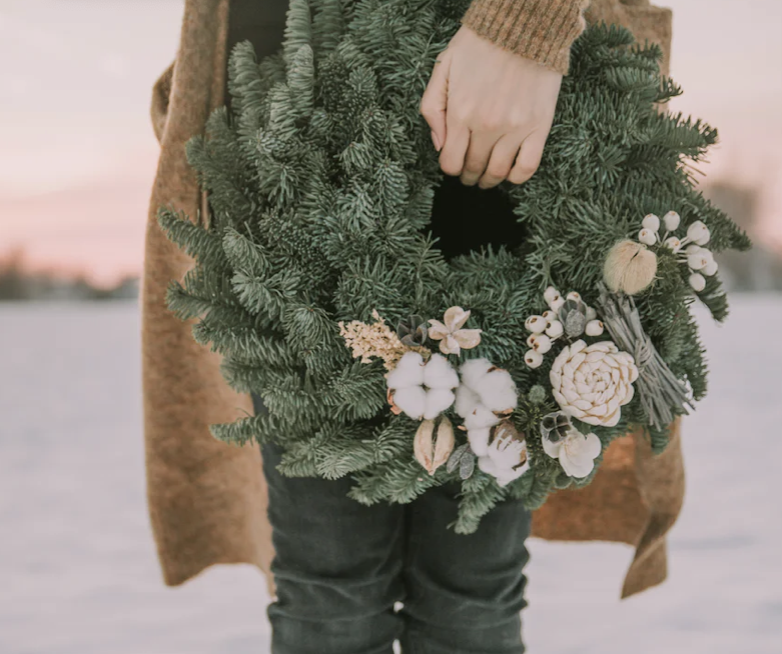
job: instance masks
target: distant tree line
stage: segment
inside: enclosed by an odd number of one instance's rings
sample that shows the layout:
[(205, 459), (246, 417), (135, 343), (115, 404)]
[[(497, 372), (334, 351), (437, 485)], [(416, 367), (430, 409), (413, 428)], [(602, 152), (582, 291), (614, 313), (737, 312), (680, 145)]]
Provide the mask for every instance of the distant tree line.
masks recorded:
[(126, 276), (113, 286), (105, 288), (94, 285), (84, 276), (69, 277), (51, 272), (29, 270), (25, 264), (25, 256), (22, 248), (16, 248), (0, 259), (0, 301), (51, 300), (76, 300), (91, 301), (134, 298), (138, 297), (139, 281), (137, 276)]

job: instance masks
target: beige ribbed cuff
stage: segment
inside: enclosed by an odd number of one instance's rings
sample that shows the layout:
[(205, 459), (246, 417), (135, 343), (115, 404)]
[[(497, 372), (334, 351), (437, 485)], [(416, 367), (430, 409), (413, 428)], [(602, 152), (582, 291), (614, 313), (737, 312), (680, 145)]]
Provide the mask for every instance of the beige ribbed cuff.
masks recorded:
[(564, 74), (568, 72), (571, 45), (585, 27), (583, 12), (589, 0), (474, 0), (460, 22), (479, 34), (506, 49)]

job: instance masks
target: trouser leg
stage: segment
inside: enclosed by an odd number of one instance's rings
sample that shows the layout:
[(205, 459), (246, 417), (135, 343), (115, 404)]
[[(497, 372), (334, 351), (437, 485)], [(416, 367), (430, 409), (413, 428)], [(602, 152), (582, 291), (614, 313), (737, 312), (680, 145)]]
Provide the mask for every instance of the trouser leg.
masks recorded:
[(429, 490), (408, 507), (408, 536), (405, 569), (406, 598), (402, 612), (405, 622), (405, 631), (401, 640), (404, 654), (522, 654), (525, 650), (522, 642), (520, 611), (526, 604), (524, 597), (526, 578), (522, 570), (530, 558), (524, 542), (530, 533), (531, 515), (518, 500), (510, 500), (499, 504), (482, 519), (479, 531), (469, 535), (457, 534), (447, 526), (456, 519), (458, 486), (454, 484)]
[(272, 654), (391, 654), (394, 640), (399, 638), (402, 624), (400, 616), (394, 612), (394, 604), (404, 596), (401, 576), (404, 517), (404, 508), (398, 505), (376, 505), (368, 508), (347, 497), (351, 481), (284, 477), (275, 470), (282, 452), (280, 446), (269, 444), (262, 447), (265, 474), (269, 490), (269, 517), (272, 525), (275, 556), (271, 566), (277, 588), (277, 598), (267, 609), (272, 628)]

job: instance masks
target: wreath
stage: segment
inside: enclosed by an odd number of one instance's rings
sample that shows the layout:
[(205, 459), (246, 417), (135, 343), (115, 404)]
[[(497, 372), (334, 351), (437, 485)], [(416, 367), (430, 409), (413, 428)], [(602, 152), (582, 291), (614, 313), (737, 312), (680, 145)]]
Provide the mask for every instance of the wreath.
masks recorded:
[(728, 314), (713, 252), (750, 247), (746, 235), (695, 188), (693, 166), (718, 136), (707, 124), (659, 111), (658, 105), (681, 93), (679, 86), (659, 74), (660, 48), (635, 45), (628, 30), (604, 25), (588, 28), (573, 46), (570, 75), (564, 78), (553, 127), (537, 174), (522, 186), (500, 185), (526, 238), (519, 244), (491, 243), (457, 256), (445, 256), (431, 223), (433, 198), (444, 178), (418, 106), (435, 58), (456, 31), (468, 1), (364, 0), (355, 2), (291, 0), (282, 52), (257, 61), (249, 43), (237, 44), (228, 63), (232, 109), (220, 108), (208, 120), (206, 137), (192, 138), (186, 154), (209, 198), (210, 212), (194, 222), (172, 208), (161, 209), (159, 220), (168, 237), (194, 257), (195, 267), (169, 288), (168, 305), (183, 320), (194, 319), (193, 336), (222, 355), (222, 373), (234, 390), (257, 394), (265, 409), (232, 423), (210, 426), (215, 437), (234, 444), (275, 441), (285, 448), (279, 470), (287, 476), (353, 477), (351, 497), (364, 504), (410, 501), (433, 486), (455, 481), (461, 485), (457, 532), (474, 532), (482, 516), (504, 497), (520, 498), (530, 510), (541, 505), (553, 488), (581, 487), (591, 482), (609, 443), (641, 425), (656, 453), (667, 446), (670, 423), (706, 393), (706, 362), (690, 307), (698, 298), (720, 322)]

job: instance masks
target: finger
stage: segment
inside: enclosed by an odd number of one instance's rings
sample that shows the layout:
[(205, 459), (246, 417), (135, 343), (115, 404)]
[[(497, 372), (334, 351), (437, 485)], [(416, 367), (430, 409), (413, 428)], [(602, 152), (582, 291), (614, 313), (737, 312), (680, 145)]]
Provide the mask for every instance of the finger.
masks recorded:
[(485, 189), (494, 187), (507, 178), (513, 166), (519, 152), (522, 140), (518, 134), (507, 134), (500, 139), (494, 146), (487, 166), (484, 173), (480, 178), (478, 182), (479, 187)]
[(440, 167), (446, 174), (454, 176), (461, 175), (464, 166), (465, 158), (470, 142), (471, 137), (470, 132), (465, 123), (452, 120), (446, 114), (447, 132), (447, 137), (442, 148), (439, 159)]
[(472, 132), (468, 149), (465, 158), (461, 178), (462, 183), (468, 186), (475, 185), (486, 170), (493, 149), (497, 141), (497, 135), (489, 132)]
[(433, 68), (431, 76), (421, 100), (420, 110), (431, 129), (433, 143), (437, 151), (440, 151), (445, 142), (447, 133), (446, 120), (446, 113), (448, 89), (448, 76), (450, 68), (450, 57), (445, 50), (439, 57)]
[(515, 163), (508, 176), (508, 181), (517, 184), (521, 184), (529, 180), (535, 173), (539, 167), (548, 133), (547, 131), (539, 130), (529, 135), (523, 142), (517, 157)]

